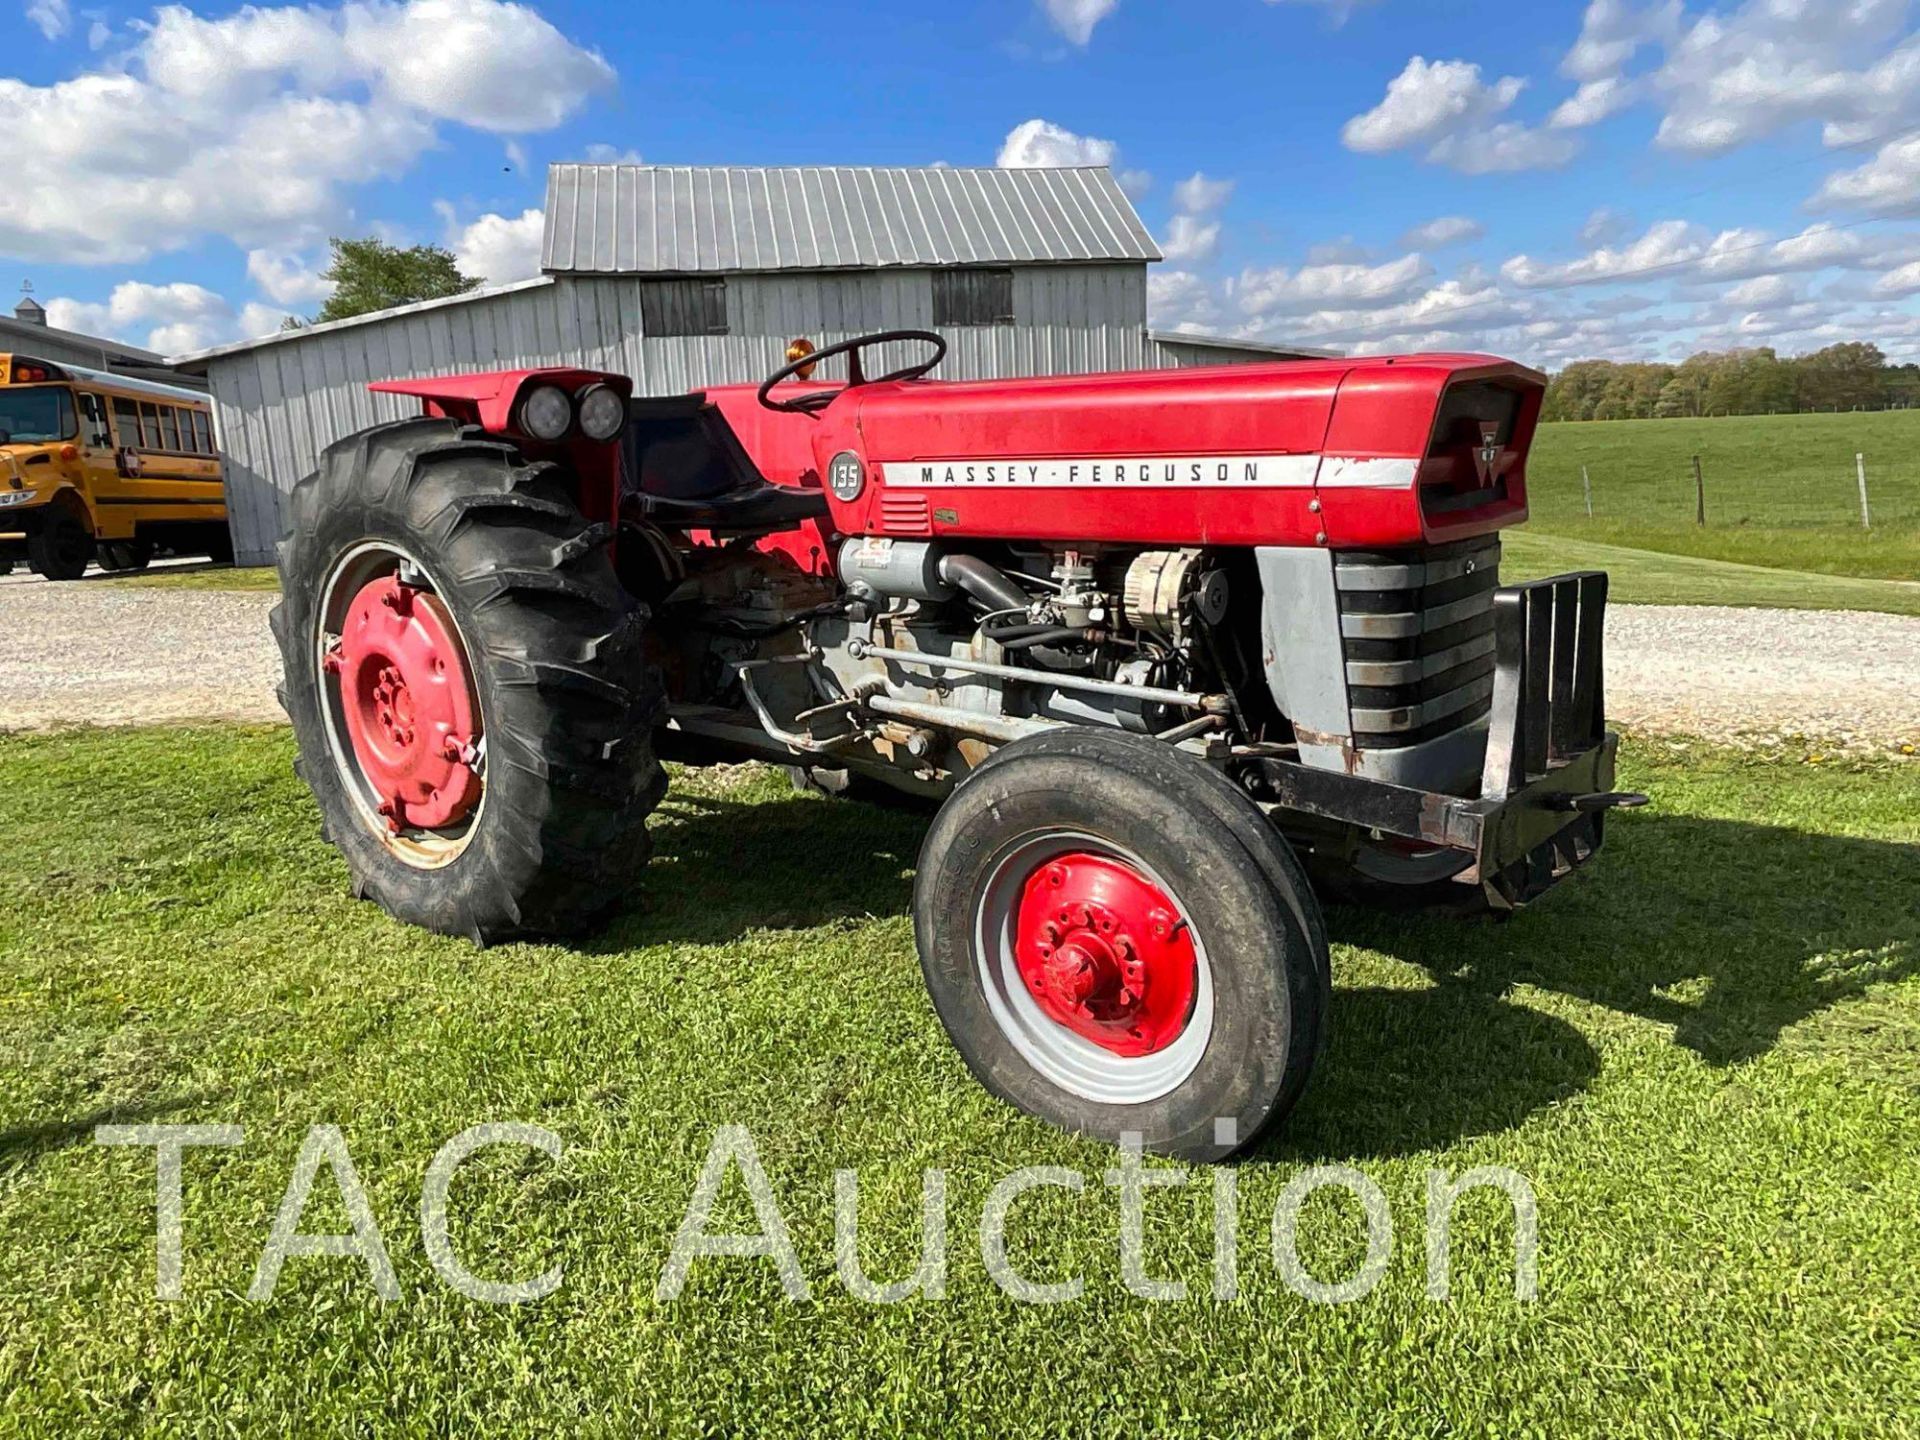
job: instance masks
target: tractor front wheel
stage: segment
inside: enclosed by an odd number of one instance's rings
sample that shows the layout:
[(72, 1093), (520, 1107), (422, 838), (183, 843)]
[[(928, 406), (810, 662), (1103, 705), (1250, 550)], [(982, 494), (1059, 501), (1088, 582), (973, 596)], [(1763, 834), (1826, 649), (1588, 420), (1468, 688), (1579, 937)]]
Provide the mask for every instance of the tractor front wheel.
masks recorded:
[(971, 1069), (990, 1091), (1052, 1124), (1112, 1140), (1137, 1131), (1148, 1149), (1190, 1160), (1217, 1161), (1252, 1143), (1295, 1105), (1322, 1045), (1329, 994), (1326, 938), (1310, 888), (1291, 853), (1248, 799), (1204, 764), (1157, 741), (1105, 731), (1066, 730), (1009, 745), (961, 785), (936, 818), (921, 853), (913, 909), (923, 970), (937, 1011)]
[(485, 944), (508, 937), (576, 932), (595, 923), (624, 897), (647, 857), (644, 823), (666, 786), (650, 742), (661, 703), (658, 680), (639, 655), (644, 613), (618, 584), (610, 556), (611, 527), (585, 519), (559, 466), (527, 462), (514, 447), (438, 419), (383, 425), (333, 446), (292, 495), (292, 528), (278, 550), (284, 600), (271, 615), (287, 677), (280, 694), (299, 743), (298, 769), (319, 802), (325, 832), (345, 856), (356, 890), (403, 921)]

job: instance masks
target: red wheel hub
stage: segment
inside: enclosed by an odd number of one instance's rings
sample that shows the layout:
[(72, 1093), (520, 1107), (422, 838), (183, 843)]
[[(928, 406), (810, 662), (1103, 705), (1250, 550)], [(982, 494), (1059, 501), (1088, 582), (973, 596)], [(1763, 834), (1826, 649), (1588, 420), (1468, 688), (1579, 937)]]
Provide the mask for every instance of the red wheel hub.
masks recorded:
[(480, 797), (477, 708), (463, 648), (443, 602), (431, 593), (389, 576), (366, 583), (353, 597), (336, 647), (327, 652), (323, 667), (335, 680), (354, 756), (390, 830), (447, 828), (469, 817)]
[(1026, 988), (1049, 1018), (1118, 1056), (1148, 1056), (1170, 1046), (1183, 1032), (1194, 1010), (1198, 966), (1189, 928), (1166, 893), (1132, 867), (1111, 857), (1076, 852), (1056, 857), (1035, 869), (1024, 885), (1016, 921), (1015, 959)]

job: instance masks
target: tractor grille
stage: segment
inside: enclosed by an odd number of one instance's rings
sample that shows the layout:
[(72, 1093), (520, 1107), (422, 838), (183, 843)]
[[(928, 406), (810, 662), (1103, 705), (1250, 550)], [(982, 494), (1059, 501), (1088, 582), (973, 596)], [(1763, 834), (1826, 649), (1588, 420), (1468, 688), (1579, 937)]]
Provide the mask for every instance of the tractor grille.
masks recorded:
[(1494, 593), (1499, 584), (1500, 543), (1496, 537), (1480, 537), (1450, 544), (1389, 551), (1337, 553), (1335, 566), (1353, 741), (1357, 749), (1404, 749), (1457, 731), (1484, 720), (1490, 711), (1495, 669)]

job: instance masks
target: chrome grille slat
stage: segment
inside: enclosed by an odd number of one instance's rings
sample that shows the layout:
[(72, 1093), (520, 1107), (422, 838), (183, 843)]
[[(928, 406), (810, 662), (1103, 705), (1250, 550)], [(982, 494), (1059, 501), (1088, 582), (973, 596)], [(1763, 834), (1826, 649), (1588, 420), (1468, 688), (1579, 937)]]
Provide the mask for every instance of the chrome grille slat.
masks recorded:
[(1494, 613), (1500, 554), (1498, 538), (1478, 537), (1469, 541), (1384, 552), (1348, 552), (1334, 556), (1353, 744), (1360, 749), (1401, 750), (1486, 723), (1495, 685)]

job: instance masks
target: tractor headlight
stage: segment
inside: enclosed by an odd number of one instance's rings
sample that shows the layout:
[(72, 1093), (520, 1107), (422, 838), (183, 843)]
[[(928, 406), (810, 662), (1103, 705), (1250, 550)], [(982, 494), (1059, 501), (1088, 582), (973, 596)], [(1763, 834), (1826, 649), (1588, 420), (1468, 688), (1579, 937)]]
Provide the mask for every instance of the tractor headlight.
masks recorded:
[(579, 396), (579, 420), (582, 431), (592, 440), (603, 442), (617, 438), (627, 421), (627, 404), (618, 391), (603, 383), (588, 386)]
[(574, 421), (573, 403), (566, 393), (556, 386), (543, 385), (530, 390), (520, 404), (520, 426), (527, 434), (541, 441), (554, 442), (563, 438), (572, 428)]

